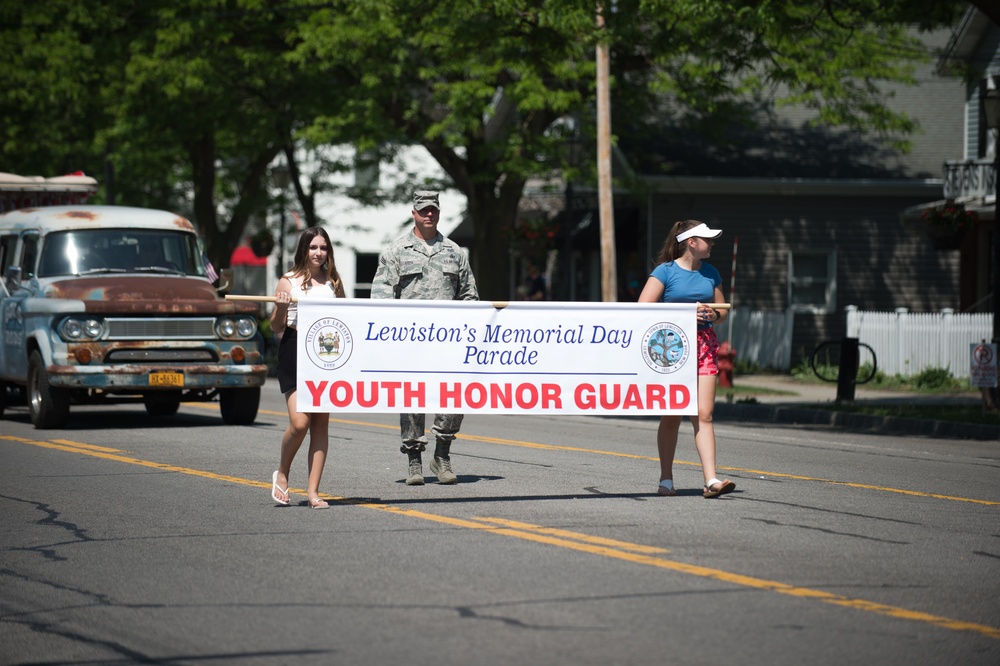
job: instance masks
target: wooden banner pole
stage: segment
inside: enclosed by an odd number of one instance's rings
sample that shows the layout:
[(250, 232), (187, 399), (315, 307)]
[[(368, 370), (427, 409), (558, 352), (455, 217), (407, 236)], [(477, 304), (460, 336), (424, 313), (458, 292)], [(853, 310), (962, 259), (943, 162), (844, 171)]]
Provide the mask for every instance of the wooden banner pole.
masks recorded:
[[(238, 301), (271, 302), (275, 302), (276, 298), (272, 296), (238, 295), (226, 294), (225, 300)], [(732, 305), (729, 303), (704, 303), (700, 305), (710, 306), (711, 308), (722, 310), (731, 309)], [(492, 303), (497, 309), (501, 309), (507, 306), (510, 302), (501, 301), (497, 301)], [(291, 299), (294, 303), (299, 299), (292, 297)]]

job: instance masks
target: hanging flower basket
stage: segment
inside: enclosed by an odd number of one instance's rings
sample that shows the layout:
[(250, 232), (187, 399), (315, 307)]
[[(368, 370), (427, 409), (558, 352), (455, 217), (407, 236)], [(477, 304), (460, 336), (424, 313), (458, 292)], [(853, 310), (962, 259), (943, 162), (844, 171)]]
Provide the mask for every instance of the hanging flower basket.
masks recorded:
[(560, 226), (552, 221), (540, 218), (518, 219), (514, 230), (506, 229), (512, 253), (533, 262), (542, 263), (548, 251), (555, 248), (557, 237), (560, 231)]
[(933, 247), (938, 250), (955, 250), (960, 248), (966, 233), (965, 229), (959, 230), (952, 230), (940, 227), (926, 227), (925, 232)]
[(966, 210), (963, 204), (948, 200), (944, 205), (924, 210), (921, 214), (921, 219), (926, 235), (936, 249), (947, 250), (959, 249), (967, 231), (977, 223), (979, 218), (975, 212)]

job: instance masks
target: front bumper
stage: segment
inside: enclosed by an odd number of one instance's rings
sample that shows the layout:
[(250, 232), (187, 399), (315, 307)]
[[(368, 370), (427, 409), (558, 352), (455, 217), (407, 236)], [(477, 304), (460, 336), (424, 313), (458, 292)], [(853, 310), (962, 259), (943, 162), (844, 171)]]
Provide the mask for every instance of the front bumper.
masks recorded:
[[(209, 365), (159, 366), (142, 365), (50, 366), (47, 369), (49, 385), (55, 388), (107, 390), (111, 391), (124, 389), (149, 391), (260, 387), (264, 385), (268, 374), (268, 366), (264, 364), (230, 365)], [(182, 375), (183, 385), (150, 384), (150, 374), (170, 373)]]

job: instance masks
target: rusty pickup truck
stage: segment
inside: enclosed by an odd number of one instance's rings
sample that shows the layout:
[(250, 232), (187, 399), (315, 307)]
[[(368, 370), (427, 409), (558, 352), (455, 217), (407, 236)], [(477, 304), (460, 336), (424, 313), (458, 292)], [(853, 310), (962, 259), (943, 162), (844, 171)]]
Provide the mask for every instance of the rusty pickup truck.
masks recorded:
[(38, 428), (64, 428), (72, 405), (141, 401), (149, 415), (162, 417), (174, 415), (182, 402), (218, 400), (222, 419), (227, 424), (250, 424), (255, 420), (268, 369), (263, 360), (255, 303), (223, 301), (208, 278), (197, 231), (187, 219), (166, 211), (117, 206), (58, 205), (19, 209), (0, 215), (0, 315), (3, 337), (0, 347), (0, 415), (9, 389), (23, 389), (31, 421)]

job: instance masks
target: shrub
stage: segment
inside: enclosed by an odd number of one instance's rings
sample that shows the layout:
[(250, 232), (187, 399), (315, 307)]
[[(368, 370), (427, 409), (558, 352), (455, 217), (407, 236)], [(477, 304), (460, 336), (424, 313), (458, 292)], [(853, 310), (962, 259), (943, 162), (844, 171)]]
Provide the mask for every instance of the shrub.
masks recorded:
[(734, 363), (734, 373), (737, 375), (742, 375), (757, 374), (761, 371), (761, 367), (759, 363), (745, 359), (739, 359), (738, 356)]
[(928, 367), (912, 377), (913, 386), (920, 390), (930, 391), (953, 390), (961, 388), (962, 385), (960, 381), (952, 377), (950, 371), (945, 368)]

